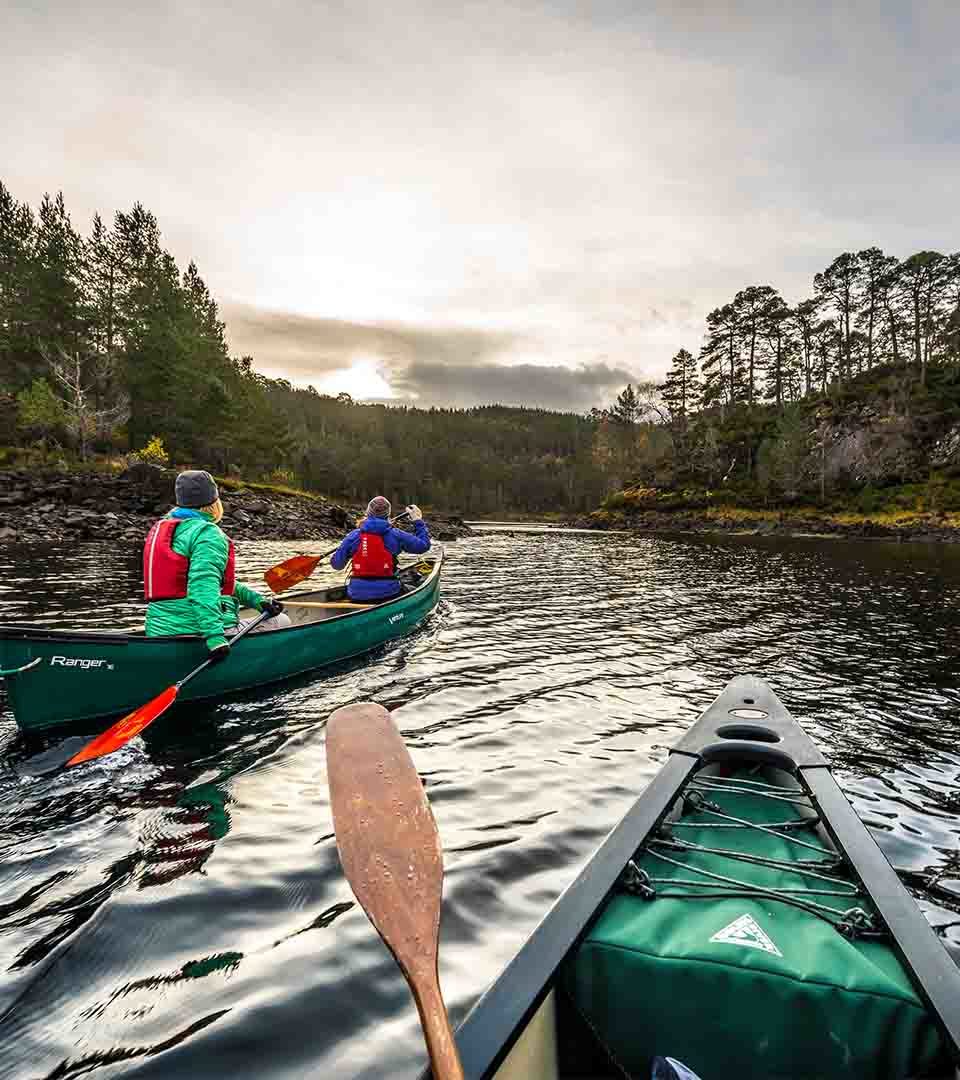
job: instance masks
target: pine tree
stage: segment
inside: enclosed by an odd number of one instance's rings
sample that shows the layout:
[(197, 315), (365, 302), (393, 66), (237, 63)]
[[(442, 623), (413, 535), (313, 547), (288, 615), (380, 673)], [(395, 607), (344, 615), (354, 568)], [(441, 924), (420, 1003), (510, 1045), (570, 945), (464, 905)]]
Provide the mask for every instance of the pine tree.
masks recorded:
[(41, 353), (58, 349), (76, 349), (81, 345), (82, 323), (82, 243), (67, 214), (62, 192), (53, 199), (44, 195), (38, 214), (30, 290), (33, 331)]
[(913, 349), (913, 360), (919, 371), (921, 384), (926, 381), (926, 371), (931, 358), (931, 350), (935, 337), (937, 324), (942, 315), (942, 305), (946, 295), (944, 287), (946, 283), (945, 268), (949, 265), (942, 254), (932, 251), (922, 251), (911, 256), (900, 264), (897, 282), (898, 288), (899, 306), (905, 322), (908, 326)]
[(728, 304), (709, 313), (707, 317), (707, 336), (701, 351), (701, 361), (704, 383), (703, 397), (704, 405), (725, 404), (734, 405), (745, 397), (742, 363), (739, 353), (739, 324), (738, 315), (734, 304)]
[(940, 333), (940, 338), (944, 361), (953, 364), (960, 364), (960, 253), (954, 253), (948, 257), (944, 270), (944, 316)]
[(841, 379), (853, 376), (851, 340), (852, 327), (858, 308), (863, 272), (858, 255), (851, 253), (844, 253), (835, 259), (826, 270), (814, 276), (814, 287), (818, 298), (826, 305), (830, 305), (835, 313), (841, 330), (842, 356), (839, 372)]
[(801, 301), (793, 311), (793, 317), (799, 348), (799, 353), (803, 384), (803, 393), (808, 395), (812, 392), (815, 381), (814, 374), (816, 364), (815, 354), (819, 307), (821, 303), (815, 297)]
[(115, 247), (115, 239), (106, 228), (99, 214), (94, 214), (91, 234), (85, 245), (84, 301), (88, 340), (90, 348), (101, 356), (111, 358), (116, 350), (118, 334), (117, 303), (118, 291), (121, 287), (122, 263)]
[(784, 302), (777, 291), (770, 285), (754, 285), (738, 292), (734, 298), (733, 305), (736, 314), (737, 328), (743, 343), (747, 402), (753, 406), (757, 396), (756, 391), (758, 359), (758, 350), (769, 325), (769, 312), (774, 308), (784, 306)]
[(5, 386), (12, 391), (29, 385), (38, 368), (30, 323), (32, 261), (35, 248), (35, 220), (30, 207), (17, 202), (6, 187), (0, 181), (0, 387)]
[(641, 408), (640, 402), (632, 384), (628, 385), (618, 396), (615, 403), (609, 411), (610, 417), (615, 421), (622, 424), (634, 424), (639, 420)]
[(860, 286), (861, 290), (858, 299), (859, 312), (856, 320), (857, 329), (865, 335), (865, 365), (868, 370), (873, 367), (876, 360), (876, 351), (879, 327), (883, 313), (883, 299), (885, 279), (892, 265), (896, 265), (897, 260), (884, 254), (881, 249), (875, 247), (862, 250), (856, 255), (861, 271)]
[(819, 387), (821, 393), (826, 393), (828, 385), (834, 378), (836, 373), (835, 358), (842, 350), (842, 344), (838, 338), (837, 324), (830, 318), (819, 321), (813, 328), (813, 368), (812, 373), (814, 381)]
[(699, 407), (702, 391), (697, 361), (695, 357), (685, 349), (680, 349), (673, 359), (665, 380), (659, 390), (673, 420), (685, 422), (687, 417)]
[(901, 345), (907, 332), (897, 299), (900, 277), (900, 264), (898, 260), (891, 257), (879, 276), (877, 286), (878, 298), (882, 309), (883, 321), (881, 332), (881, 342), (883, 347), (888, 347), (890, 351), (890, 360), (896, 366), (905, 361)]
[(764, 392), (767, 399), (772, 400), (778, 409), (782, 409), (785, 398), (789, 397), (794, 375), (792, 368), (796, 364), (797, 354), (793, 323), (794, 314), (779, 295), (772, 289), (760, 314), (759, 332), (762, 336), (761, 350), (762, 354), (762, 364), (765, 374)]

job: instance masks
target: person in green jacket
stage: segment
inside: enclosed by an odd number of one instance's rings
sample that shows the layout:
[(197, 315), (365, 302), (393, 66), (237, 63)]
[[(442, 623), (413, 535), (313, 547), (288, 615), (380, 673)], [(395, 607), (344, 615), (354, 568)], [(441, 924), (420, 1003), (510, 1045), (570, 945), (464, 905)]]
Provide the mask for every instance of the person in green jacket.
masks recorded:
[(175, 486), (176, 507), (153, 526), (146, 540), (144, 551), (144, 591), (148, 603), (145, 628), (147, 636), (195, 634), (204, 638), (213, 659), (222, 660), (229, 654), (228, 638), (244, 624), (238, 615), (242, 607), (269, 612), (271, 617), (260, 624), (256, 631), (292, 625), (280, 602), (265, 597), (235, 580), (233, 545), (218, 525), (224, 511), (216, 483), (208, 471), (190, 470), (178, 475)]

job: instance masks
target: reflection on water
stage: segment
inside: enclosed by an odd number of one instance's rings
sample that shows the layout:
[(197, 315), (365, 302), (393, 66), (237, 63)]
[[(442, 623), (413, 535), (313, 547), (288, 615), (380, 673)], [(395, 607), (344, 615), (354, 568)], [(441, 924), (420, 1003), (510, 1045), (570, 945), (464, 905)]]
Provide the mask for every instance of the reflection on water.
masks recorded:
[[(489, 534), (449, 546), (440, 608), (417, 633), (363, 661), (223, 703), (173, 712), (114, 757), (51, 779), (20, 779), (8, 767), (0, 777), (0, 1077), (202, 1077), (411, 1076), (423, 1055), (416, 1017), (402, 979), (354, 901), (337, 862), (326, 789), (322, 720), (340, 705), (373, 698), (394, 711), (427, 783), (444, 843), (447, 864), (441, 969), (448, 1000), (460, 1017), (508, 959), (663, 760), (666, 749), (733, 675), (750, 671), (769, 680), (835, 763), (842, 783), (890, 858), (951, 944), (960, 944), (960, 692), (955, 610), (960, 599), (960, 553), (949, 549), (768, 539), (654, 539), (519, 532)], [(140, 619), (137, 555), (90, 544), (76, 549), (0, 550), (0, 607), (4, 619), (57, 627), (130, 628)], [(265, 567), (292, 553), (290, 545), (246, 544), (240, 551), (244, 579), (255, 582)], [(8, 763), (30, 752), (5, 711), (0, 720), (0, 750)]]

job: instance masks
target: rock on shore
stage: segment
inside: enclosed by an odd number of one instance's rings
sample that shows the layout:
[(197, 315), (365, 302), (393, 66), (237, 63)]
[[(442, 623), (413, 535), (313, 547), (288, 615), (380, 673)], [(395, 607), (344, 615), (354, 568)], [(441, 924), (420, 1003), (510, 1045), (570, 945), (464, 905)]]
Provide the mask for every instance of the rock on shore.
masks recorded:
[[(0, 542), (113, 540), (141, 544), (152, 523), (172, 507), (175, 472), (137, 463), (121, 474), (90, 472), (0, 472)], [(340, 505), (320, 496), (239, 487), (221, 492), (225, 508), (224, 527), (236, 540), (288, 540), (337, 539), (354, 526), (363, 508)], [(433, 540), (449, 541), (472, 532), (460, 519), (430, 516), (428, 520)]]

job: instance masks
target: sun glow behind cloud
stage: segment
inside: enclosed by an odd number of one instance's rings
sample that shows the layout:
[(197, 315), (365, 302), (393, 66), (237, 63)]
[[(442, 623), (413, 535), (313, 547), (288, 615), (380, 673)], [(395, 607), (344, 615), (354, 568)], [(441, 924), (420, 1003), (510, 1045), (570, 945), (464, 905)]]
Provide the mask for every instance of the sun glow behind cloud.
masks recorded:
[(91, 0), (81, 5), (7, 4), (0, 39), (0, 68), (21, 107), (0, 112), (1, 178), (17, 198), (36, 204), (41, 192), (62, 187), (76, 226), (140, 200), (158, 216), (166, 244), (183, 267), (193, 258), (225, 314), (233, 352), (252, 355), (258, 371), (337, 393), (429, 403), (505, 400), (581, 409), (608, 401), (628, 378), (661, 377), (678, 347), (698, 350), (706, 313), (748, 284), (770, 281), (792, 303), (810, 293), (813, 275), (840, 252), (876, 244), (896, 255), (928, 248), (955, 250), (958, 84), (950, 75), (959, 17), (956, 0), (927, 0), (904, 18), (895, 0), (814, 1), (781, 9), (759, 0), (568, 3), (410, 0), (342, 5), (214, 0), (158, 6)]
[(348, 368), (335, 371), (321, 379), (317, 387), (322, 393), (331, 394), (347, 393), (356, 400), (378, 399), (387, 400), (396, 398), (396, 394), (382, 372), (382, 363), (375, 356), (357, 356)]

